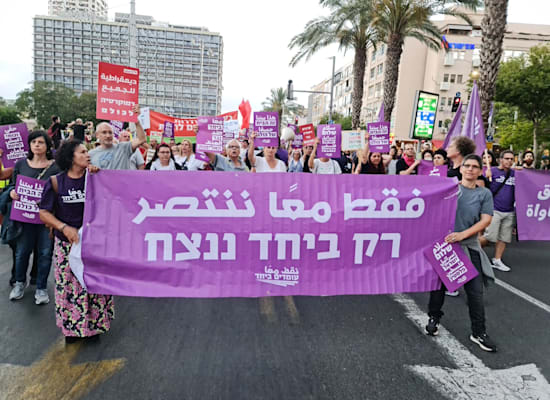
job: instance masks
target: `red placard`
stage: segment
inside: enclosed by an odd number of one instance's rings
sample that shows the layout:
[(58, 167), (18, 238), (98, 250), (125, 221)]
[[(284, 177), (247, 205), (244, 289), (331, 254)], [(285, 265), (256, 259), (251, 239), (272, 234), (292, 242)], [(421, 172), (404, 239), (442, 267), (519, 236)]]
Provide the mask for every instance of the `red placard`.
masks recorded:
[(96, 118), (98, 119), (137, 122), (137, 115), (132, 111), (135, 104), (138, 104), (139, 90), (139, 69), (126, 66), (99, 62), (98, 71), (97, 99), (96, 110)]
[(232, 112), (228, 112), (220, 115), (217, 117), (220, 117), (224, 119), (224, 121), (233, 120), (237, 120), (238, 118), (238, 111), (234, 111)]
[(315, 142), (315, 129), (313, 125), (314, 124), (309, 124), (305, 125), (299, 126), (299, 130), (303, 135), (303, 146), (313, 146)]

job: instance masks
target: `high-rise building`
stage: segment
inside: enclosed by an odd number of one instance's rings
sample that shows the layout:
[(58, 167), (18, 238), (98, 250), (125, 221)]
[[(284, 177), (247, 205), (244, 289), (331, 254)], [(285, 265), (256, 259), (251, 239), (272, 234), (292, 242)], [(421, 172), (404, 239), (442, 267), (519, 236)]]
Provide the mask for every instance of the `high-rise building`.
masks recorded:
[(108, 12), (107, 0), (48, 0), (48, 14), (51, 16), (61, 16), (79, 18), (91, 18), (95, 17), (99, 19), (107, 20)]
[[(223, 54), (223, 40), (220, 34), (211, 32), (204, 28), (159, 23), (149, 16), (137, 15), (137, 66), (140, 70), (140, 105), (177, 117), (192, 117), (200, 115), (215, 115), (221, 113)], [(96, 90), (98, 65), (100, 61), (125, 65), (130, 64), (128, 14), (116, 14), (114, 21), (93, 20), (59, 16), (34, 16), (34, 53), (33, 72), (35, 81), (46, 81), (62, 83), (79, 93)]]
[[(472, 26), (460, 19), (448, 16), (435, 23), (444, 35), (449, 47), (448, 51), (441, 50), (437, 52), (429, 49), (416, 39), (407, 38), (403, 50), (399, 72), (399, 78), (395, 105), (391, 120), (391, 130), (397, 139), (408, 138), (412, 121), (415, 96), (417, 90), (422, 90), (440, 95), (433, 139), (443, 140), (453, 116), (451, 108), (455, 95), (459, 92), (465, 107), (468, 102), (468, 87), (471, 71), (480, 68), (481, 32), (482, 13), (473, 13), (469, 15), (472, 22)], [(376, 49), (369, 47), (365, 66), (364, 89), (361, 118), (362, 123), (376, 122), (383, 97), (383, 82), (386, 65), (386, 45), (379, 45)], [(541, 25), (508, 23), (503, 44), (503, 61), (527, 53), (531, 47), (550, 43), (550, 25)], [(312, 108), (310, 112), (311, 120), (316, 121), (328, 112), (328, 95), (312, 94), (308, 103), (327, 105), (322, 108)], [(321, 84), (330, 91), (330, 78), (311, 88), (315, 90)], [(350, 80), (354, 73), (350, 72)]]

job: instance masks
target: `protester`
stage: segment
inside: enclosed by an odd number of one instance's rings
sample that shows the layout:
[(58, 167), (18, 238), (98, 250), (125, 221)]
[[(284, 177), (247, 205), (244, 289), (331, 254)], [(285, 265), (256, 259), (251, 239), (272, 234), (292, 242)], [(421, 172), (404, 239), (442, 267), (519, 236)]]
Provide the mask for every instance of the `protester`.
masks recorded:
[(246, 160), (248, 149), (249, 144), (248, 139), (243, 139), (240, 142), (241, 149), (240, 150), (240, 156), (242, 160)]
[[(139, 148), (137, 148), (133, 153), (130, 159), (130, 170), (142, 170), (145, 166), (145, 162)], [(119, 143), (129, 142), (131, 141), (130, 132), (125, 130), (120, 133), (119, 138)]]
[(285, 163), (279, 159), (275, 158), (277, 147), (273, 146), (265, 146), (263, 149), (263, 157), (254, 155), (254, 143), (256, 136), (256, 132), (251, 132), (249, 135), (249, 140), (250, 142), (248, 152), (248, 158), (250, 161), (252, 169), (252, 172), (256, 172), (260, 173), (267, 172), (286, 172), (287, 170)]
[(156, 139), (151, 139), (149, 144), (145, 147), (147, 147), (145, 154), (145, 163), (147, 164), (151, 162), (156, 152), (157, 146), (158, 148), (158, 143)]
[(157, 148), (154, 156), (151, 162), (146, 165), (145, 168), (146, 170), (157, 171), (166, 171), (181, 170), (182, 168), (175, 160), (172, 153), (170, 146), (166, 143), (161, 143)]
[(417, 175), (417, 168), (421, 161), (415, 159), (416, 155), (415, 151), (415, 147), (413, 143), (405, 143), (404, 148), (403, 157), (397, 161), (396, 166), (396, 175)]
[(59, 147), (61, 140), (61, 132), (65, 127), (61, 122), (59, 117), (57, 116), (52, 116), (51, 121), (52, 119), (52, 123), (50, 126), (48, 130), (48, 134), (52, 140), (53, 142), (54, 149), (57, 149)]
[(444, 149), (439, 149), (434, 152), (433, 158), (433, 162), (434, 166), (441, 166), (446, 165), (448, 161), (447, 158), (447, 153)]
[[(49, 230), (45, 225), (12, 221), (22, 226), (21, 234), (15, 239), (15, 284), (9, 296), (9, 300), (20, 300), (24, 295), (25, 284), (30, 255), (35, 248), (34, 256), (37, 260), (37, 275), (35, 297), (35, 304), (39, 305), (49, 303), (49, 298), (47, 290), (47, 281), (50, 271), (52, 252), (52, 241), (49, 235)], [(20, 160), (15, 164), (12, 182), (7, 189), (12, 200), (20, 200), (15, 189), (17, 179), (19, 175), (41, 180), (47, 180), (61, 171), (53, 159), (52, 150), (52, 141), (44, 131), (34, 131), (28, 136), (29, 150), (27, 158)]]
[(239, 171), (248, 172), (249, 170), (244, 161), (241, 157), (241, 148), (239, 142), (235, 139), (231, 139), (226, 145), (226, 149), (227, 157), (222, 156), (214, 153), (206, 152), (206, 156), (207, 154), (214, 171)]
[(88, 126), (84, 125), (82, 119), (78, 118), (70, 123), (69, 123), (67, 127), (72, 129), (73, 133), (72, 137), (79, 140), (83, 142), (85, 141), (85, 134), (87, 127)]
[(313, 172), (309, 169), (309, 159), (313, 150), (313, 146), (312, 145), (308, 145), (303, 147), (303, 154), (302, 158), (303, 172), (309, 173)]
[(397, 157), (398, 159), (402, 158), (403, 154), (403, 149), (402, 147), (398, 147), (397, 152)]
[(193, 147), (191, 142), (187, 139), (182, 141), (181, 145), (182, 159), (181, 166), (182, 164), (182, 169), (192, 171), (203, 170), (205, 166), (205, 162), (198, 160), (193, 152)]
[(303, 166), (301, 156), (302, 158), (302, 153), (300, 149), (293, 149), (289, 163), (288, 168), (288, 172), (303, 172)]
[(391, 159), (389, 164), (388, 167), (388, 174), (391, 175), (396, 175), (396, 167), (398, 159), (399, 159), (398, 154), (398, 150), (397, 146), (391, 146), (390, 151), (390, 155)]
[(79, 338), (92, 337), (109, 330), (111, 322), (114, 317), (114, 308), (112, 296), (87, 293), (71, 270), (69, 263), (69, 254), (72, 246), (79, 242), (78, 228), (82, 227), (85, 196), (86, 169), (89, 168), (91, 172), (96, 172), (98, 168), (90, 165), (90, 157), (85, 146), (80, 141), (74, 140), (63, 144), (56, 155), (56, 161), (63, 172), (50, 178), (46, 184), (40, 204), (40, 218), (46, 224), (54, 228), (55, 242), (54, 254), (55, 282), (56, 323), (61, 330), (67, 343), (72, 343)]
[(327, 157), (322, 157), (316, 160), (316, 151), (318, 146), (320, 142), (320, 138), (316, 138), (314, 144), (311, 154), (308, 160), (309, 169), (312, 173), (317, 174), (341, 174), (342, 172), (339, 163)]
[[(483, 288), (484, 278), (494, 278), (489, 262), (478, 241), (478, 233), (482, 232), (491, 222), (493, 209), (490, 190), (477, 186), (476, 182), (482, 170), (482, 161), (479, 156), (472, 154), (464, 157), (460, 170), (462, 177), (459, 187), (454, 232), (445, 237), (445, 242), (450, 243), (459, 243), (478, 271), (479, 275), (465, 284), (464, 288), (468, 297), (468, 303), (472, 332), (469, 339), (482, 349), (489, 352), (496, 352), (497, 348), (495, 344), (486, 333), (484, 304), (483, 303)], [(439, 324), (443, 314), (442, 309), (445, 299), (445, 287), (442, 283), (440, 290), (431, 291), (428, 308), (429, 321), (425, 329), (428, 334), (434, 336), (438, 334)]]
[(490, 189), (493, 195), (494, 207), (494, 216), (490, 225), (481, 239), (481, 243), (485, 246), (489, 243), (495, 243), (495, 252), (493, 260), (492, 258), (493, 267), (501, 271), (507, 272), (512, 269), (501, 260), (508, 243), (511, 243), (516, 220), (515, 209), (515, 172), (512, 168), (514, 161), (514, 153), (510, 150), (505, 150), (500, 153), (500, 165), (491, 169), (486, 171), (486, 176), (490, 181)]
[(339, 164), (343, 174), (349, 174), (353, 172), (354, 160), (353, 156), (351, 152), (352, 151), (341, 151), (341, 153), (340, 157), (341, 158), (335, 159)]
[(535, 162), (534, 153), (530, 150), (528, 150), (523, 153), (522, 160), (522, 167), (528, 169), (535, 169)]
[[(91, 163), (96, 166), (102, 169), (119, 170), (131, 170), (131, 158), (134, 152), (140, 145), (146, 141), (146, 135), (139, 121), (136, 124), (136, 137), (130, 142), (122, 142), (118, 144), (113, 144), (113, 131), (111, 125), (105, 122), (98, 124), (96, 131), (96, 135), (100, 144), (101, 145), (90, 152)], [(139, 106), (136, 105), (133, 111), (139, 115)]]
[(460, 136), (453, 139), (449, 145), (447, 151), (447, 156), (450, 161), (449, 168), (447, 174), (448, 177), (457, 177), (459, 181), (462, 179), (461, 170), (461, 165), (465, 156), (475, 153), (476, 147), (475, 142), (471, 139), (464, 136)]
[(357, 152), (358, 156), (358, 160), (357, 165), (354, 171), (355, 174), (386, 174), (386, 165), (389, 164), (392, 159), (389, 156), (387, 159), (383, 160), (381, 153), (377, 152), (370, 152), (369, 147), (369, 142), (367, 136), (365, 147), (361, 150)]
[(482, 157), (483, 159), (483, 163), (484, 167), (488, 165), (488, 163), (491, 167), (493, 166), (497, 166), (499, 165), (497, 161), (494, 153), (490, 150), (485, 150)]
[(433, 161), (433, 159), (434, 153), (430, 150), (424, 150), (421, 155), (421, 159), (425, 161)]

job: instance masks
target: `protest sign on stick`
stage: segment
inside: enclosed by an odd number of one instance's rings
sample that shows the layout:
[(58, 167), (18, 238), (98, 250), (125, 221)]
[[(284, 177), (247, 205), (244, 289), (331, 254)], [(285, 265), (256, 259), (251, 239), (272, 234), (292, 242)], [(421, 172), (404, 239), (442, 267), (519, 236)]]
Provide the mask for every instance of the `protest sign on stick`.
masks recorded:
[(18, 175), (16, 181), (15, 190), (20, 199), (12, 201), (12, 207), (10, 215), (11, 220), (35, 224), (43, 224), (39, 217), (39, 209), (37, 203), (41, 200), (43, 191), (45, 185), (45, 181), (32, 178), (21, 175)]
[(0, 148), (3, 152), (2, 157), (2, 164), (4, 168), (10, 168), (14, 166), (17, 161), (27, 157), (28, 149), (28, 130), (25, 123), (21, 123), (17, 124), (0, 126)]
[(317, 130), (317, 134), (319, 138), (320, 142), (317, 148), (317, 152), (316, 156), (319, 158), (333, 158), (340, 157), (341, 147), (341, 125), (337, 124), (331, 124), (329, 125), (318, 125)]
[(139, 69), (121, 65), (99, 62), (98, 71), (97, 99), (96, 108), (96, 118), (101, 119), (110, 120), (115, 119), (119, 121), (136, 122), (138, 117), (133, 111), (134, 106), (139, 103), (138, 99), (139, 95)]
[(367, 126), (367, 130), (369, 137), (369, 148), (370, 152), (387, 153), (390, 149), (390, 122), (377, 122), (375, 123), (369, 123)]
[(254, 112), (254, 130), (256, 133), (255, 145), (262, 147), (270, 146), (279, 147), (279, 142), (278, 136), (279, 130), (279, 117), (278, 112)]

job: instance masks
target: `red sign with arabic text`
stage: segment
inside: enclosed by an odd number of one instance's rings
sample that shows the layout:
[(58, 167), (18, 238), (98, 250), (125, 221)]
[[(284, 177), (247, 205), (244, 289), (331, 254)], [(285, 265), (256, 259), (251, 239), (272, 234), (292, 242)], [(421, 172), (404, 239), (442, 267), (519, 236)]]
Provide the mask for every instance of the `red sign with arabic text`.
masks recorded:
[(314, 124), (306, 124), (308, 125), (303, 125), (299, 126), (299, 130), (303, 135), (303, 146), (310, 146), (314, 145), (315, 141), (315, 129), (313, 125)]
[(100, 119), (133, 122), (137, 122), (137, 115), (132, 111), (135, 104), (138, 104), (139, 90), (139, 69), (120, 65), (99, 62), (98, 71), (97, 99), (96, 108), (96, 118)]

